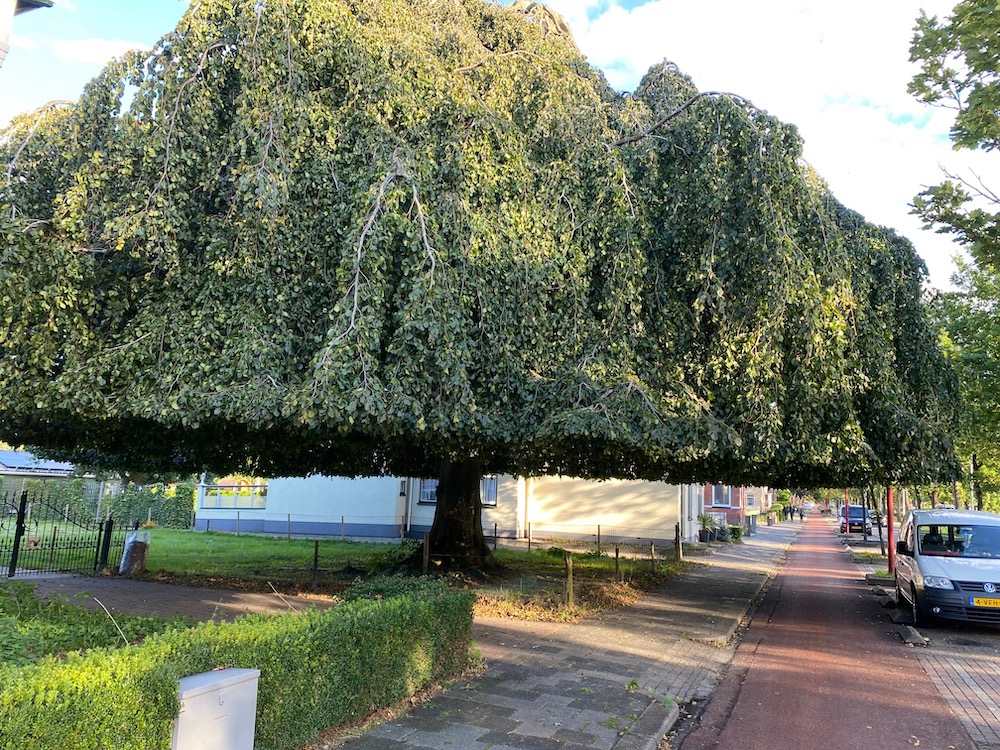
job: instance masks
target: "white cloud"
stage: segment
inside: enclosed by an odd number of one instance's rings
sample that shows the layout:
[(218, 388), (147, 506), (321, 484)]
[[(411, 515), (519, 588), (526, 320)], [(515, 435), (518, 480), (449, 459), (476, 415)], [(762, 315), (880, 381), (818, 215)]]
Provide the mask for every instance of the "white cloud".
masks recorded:
[(12, 49), (18, 49), (29, 52), (37, 49), (38, 45), (34, 40), (28, 37), (19, 36), (19, 35), (13, 32), (9, 38), (9, 44)]
[(92, 64), (100, 65), (133, 49), (146, 49), (148, 45), (134, 41), (93, 38), (86, 39), (52, 39), (47, 42), (52, 48), (57, 59), (64, 62)]

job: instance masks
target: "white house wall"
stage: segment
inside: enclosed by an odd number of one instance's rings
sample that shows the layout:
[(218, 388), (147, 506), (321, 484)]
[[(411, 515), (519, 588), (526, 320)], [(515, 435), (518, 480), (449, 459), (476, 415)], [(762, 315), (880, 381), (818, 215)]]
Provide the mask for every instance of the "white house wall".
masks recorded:
[(313, 476), (305, 478), (275, 478), (268, 482), (266, 508), (258, 509), (197, 508), (195, 529), (290, 535), (364, 537), (399, 537), (403, 532), (406, 519), (406, 481), (392, 477), (355, 478)]
[[(529, 478), (513, 483), (511, 490), (516, 493), (516, 515), (515, 528), (518, 536), (537, 535), (577, 538), (596, 538), (598, 534), (608, 542), (656, 539), (674, 539), (675, 526), (680, 519), (681, 487), (661, 482), (614, 480), (599, 481), (550, 476)], [(498, 488), (498, 507), (501, 502)]]
[[(613, 480), (599, 481), (554, 477), (522, 478), (506, 475), (497, 478), (496, 507), (484, 507), (481, 515), (485, 534), (524, 538), (529, 534), (575, 538), (596, 538), (599, 533), (607, 542), (656, 539), (673, 540), (677, 522), (681, 522), (684, 539), (691, 536), (685, 518), (694, 512), (687, 501), (698, 494), (663, 482)], [(437, 506), (420, 503), (420, 480), (385, 477), (351, 479), (335, 477), (316, 476), (305, 478), (278, 478), (268, 482), (266, 505), (264, 509), (197, 508), (195, 529), (290, 535), (399, 538), (402, 534), (418, 535), (430, 529)]]

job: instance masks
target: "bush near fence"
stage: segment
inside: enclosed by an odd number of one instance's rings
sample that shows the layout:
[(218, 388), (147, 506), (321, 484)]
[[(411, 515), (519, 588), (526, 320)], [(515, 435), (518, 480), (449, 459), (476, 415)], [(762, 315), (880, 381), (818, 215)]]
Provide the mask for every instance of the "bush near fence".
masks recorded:
[(0, 722), (3, 750), (49, 750), (53, 748), (137, 750), (164, 750), (170, 747), (173, 722), (178, 713), (178, 679), (224, 666), (260, 669), (255, 749), (282, 750), (299, 747), (327, 729), (359, 720), (374, 711), (407, 698), (425, 686), (461, 670), (466, 665), (471, 634), (473, 593), (448, 590), (442, 582), (422, 580), (407, 583), (391, 582), (383, 595), (370, 583), (362, 593), (379, 599), (356, 598), (329, 610), (277, 616), (251, 615), (228, 624), (203, 623), (193, 628), (151, 636), (139, 645), (115, 650), (101, 649), (54, 658), (26, 667), (0, 666)]
[(117, 522), (126, 524), (130, 527), (150, 520), (157, 525), (169, 528), (187, 529), (191, 528), (194, 509), (196, 486), (192, 483), (181, 482), (175, 485), (157, 484), (141, 486), (129, 485), (125, 491), (113, 497), (110, 503), (110, 510)]

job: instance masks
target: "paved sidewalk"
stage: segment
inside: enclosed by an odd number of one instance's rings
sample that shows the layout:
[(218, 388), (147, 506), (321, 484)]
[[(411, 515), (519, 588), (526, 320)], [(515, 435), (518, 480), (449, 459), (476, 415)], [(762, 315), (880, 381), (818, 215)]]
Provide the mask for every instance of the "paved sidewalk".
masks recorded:
[[(980, 747), (1000, 747), (1000, 658), (996, 654), (966, 653), (960, 638), (951, 646), (938, 644), (935, 648), (917, 648), (916, 655), (924, 670), (952, 711), (957, 716), (973, 742)], [(856, 562), (859, 574), (864, 575), (886, 568), (884, 563)], [(893, 579), (886, 579), (881, 588), (895, 601)], [(946, 623), (938, 626), (949, 635), (951, 629), (958, 629), (962, 626)], [(945, 641), (932, 629), (925, 632), (934, 640)], [(911, 621), (900, 611), (896, 617), (907, 623)], [(872, 585), (873, 595), (878, 587)]]
[(718, 547), (699, 567), (643, 597), (638, 604), (575, 625), (477, 619), (473, 635), (488, 664), (487, 671), (479, 678), (453, 688), (398, 720), (384, 724), (345, 745), (348, 750), (440, 749), (483, 750), (653, 750), (678, 716), (678, 703), (708, 699), (733, 655), (732, 636), (781, 562), (800, 525), (791, 523), (762, 529), (743, 544)]
[[(473, 750), (653, 750), (678, 716), (678, 704), (709, 698), (734, 653), (733, 635), (781, 562), (803, 524), (793, 522), (761, 527), (741, 545), (721, 545), (696, 561), (704, 563), (646, 595), (637, 604), (580, 623), (566, 624), (476, 619), (473, 636), (488, 665), (484, 675), (454, 687), (400, 719), (376, 727), (345, 745), (349, 750), (440, 749)], [(189, 615), (198, 619), (229, 618), (243, 611), (276, 611), (305, 608), (316, 601), (307, 598), (187, 588), (113, 578), (58, 577), (29, 578), (43, 595), (59, 591), (69, 598), (81, 591), (80, 602), (96, 608), (94, 597), (111, 611)]]

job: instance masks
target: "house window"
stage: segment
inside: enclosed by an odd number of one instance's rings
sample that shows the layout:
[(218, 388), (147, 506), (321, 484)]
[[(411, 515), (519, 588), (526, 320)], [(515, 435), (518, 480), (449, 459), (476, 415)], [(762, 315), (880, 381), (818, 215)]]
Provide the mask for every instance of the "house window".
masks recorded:
[(497, 503), (497, 478), (494, 474), (483, 478), (480, 484), (480, 493), (481, 505), (484, 507), (496, 507)]
[(746, 491), (746, 506), (748, 507), (755, 506), (756, 504), (755, 492), (751, 491)]
[[(497, 477), (494, 475), (482, 478), (480, 485), (480, 497), (481, 505), (485, 507), (496, 507), (497, 503)], [(420, 483), (420, 494), (418, 504), (436, 504), (437, 500), (436, 492), (438, 484), (438, 480), (434, 479), (423, 479)]]
[(420, 483), (420, 494), (418, 504), (437, 504), (436, 492), (438, 483), (438, 479), (422, 479)]
[(731, 487), (726, 485), (713, 485), (712, 498), (712, 506), (731, 506)]

